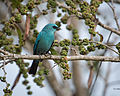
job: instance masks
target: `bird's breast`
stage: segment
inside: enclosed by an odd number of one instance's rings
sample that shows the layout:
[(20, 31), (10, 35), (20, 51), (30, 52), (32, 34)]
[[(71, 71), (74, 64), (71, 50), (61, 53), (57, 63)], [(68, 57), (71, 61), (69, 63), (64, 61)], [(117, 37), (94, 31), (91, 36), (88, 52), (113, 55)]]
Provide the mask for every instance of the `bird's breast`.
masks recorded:
[(37, 53), (41, 54), (45, 54), (50, 48), (54, 40), (54, 35), (50, 34), (49, 34), (44, 35), (43, 33), (43, 37), (42, 35), (41, 39), (38, 44), (37, 49), (38, 52)]

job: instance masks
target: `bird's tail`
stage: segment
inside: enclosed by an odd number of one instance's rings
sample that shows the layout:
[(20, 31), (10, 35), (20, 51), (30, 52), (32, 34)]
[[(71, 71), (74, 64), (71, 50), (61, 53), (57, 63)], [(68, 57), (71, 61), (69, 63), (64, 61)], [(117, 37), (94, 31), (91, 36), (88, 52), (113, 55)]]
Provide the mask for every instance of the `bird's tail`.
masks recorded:
[(39, 60), (33, 60), (33, 62), (30, 68), (29, 73), (30, 74), (31, 74), (35, 75), (36, 73), (39, 62)]

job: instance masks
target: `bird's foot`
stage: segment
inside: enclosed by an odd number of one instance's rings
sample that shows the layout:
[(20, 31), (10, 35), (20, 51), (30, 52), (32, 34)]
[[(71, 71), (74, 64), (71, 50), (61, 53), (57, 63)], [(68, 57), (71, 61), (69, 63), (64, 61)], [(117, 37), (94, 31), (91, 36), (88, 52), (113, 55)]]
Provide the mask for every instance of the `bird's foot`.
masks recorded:
[(45, 54), (46, 57), (51, 56), (51, 55), (52, 54), (49, 53)]

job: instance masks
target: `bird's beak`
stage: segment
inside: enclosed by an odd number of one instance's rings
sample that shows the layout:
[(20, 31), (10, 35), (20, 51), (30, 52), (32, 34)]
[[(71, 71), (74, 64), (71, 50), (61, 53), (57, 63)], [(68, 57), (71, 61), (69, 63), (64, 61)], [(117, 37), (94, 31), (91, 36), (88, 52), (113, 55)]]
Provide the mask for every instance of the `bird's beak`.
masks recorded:
[(62, 29), (58, 27), (56, 30), (58, 31)]

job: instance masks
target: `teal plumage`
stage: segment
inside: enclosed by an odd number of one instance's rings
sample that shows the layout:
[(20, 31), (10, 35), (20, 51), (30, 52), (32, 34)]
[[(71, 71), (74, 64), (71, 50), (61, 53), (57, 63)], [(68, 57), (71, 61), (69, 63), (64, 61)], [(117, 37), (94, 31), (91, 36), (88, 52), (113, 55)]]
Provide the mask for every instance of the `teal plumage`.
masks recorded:
[[(60, 28), (55, 24), (47, 24), (38, 35), (35, 42), (33, 50), (33, 55), (42, 55), (47, 53), (51, 47), (53, 42), (54, 42), (54, 35), (55, 31), (59, 30)], [(30, 67), (29, 74), (31, 74), (35, 75), (35, 73), (36, 73), (39, 61), (43, 61), (41, 60), (33, 60), (32, 66)]]

